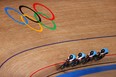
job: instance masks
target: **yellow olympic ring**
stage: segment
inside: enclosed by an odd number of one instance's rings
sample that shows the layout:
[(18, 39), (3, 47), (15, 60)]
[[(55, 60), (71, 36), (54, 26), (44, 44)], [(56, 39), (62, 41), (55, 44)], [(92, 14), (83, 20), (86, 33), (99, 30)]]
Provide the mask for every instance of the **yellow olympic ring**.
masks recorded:
[(23, 17), (24, 16), (25, 16), (34, 20), (36, 20), (34, 18), (26, 14), (23, 14), (23, 16), (21, 14), (21, 19), (26, 25), (28, 27), (33, 30), (38, 32), (42, 32), (43, 30), (43, 28), (41, 24), (39, 23), (38, 23), (40, 27), (40, 29), (39, 30), (32, 27), (25, 22)]

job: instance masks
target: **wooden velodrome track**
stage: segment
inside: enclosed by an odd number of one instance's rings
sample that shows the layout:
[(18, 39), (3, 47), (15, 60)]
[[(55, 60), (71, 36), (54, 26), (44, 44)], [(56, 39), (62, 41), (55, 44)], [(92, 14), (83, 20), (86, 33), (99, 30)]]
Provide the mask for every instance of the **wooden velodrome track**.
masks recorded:
[[(52, 64), (64, 61), (68, 56), (68, 55), (73, 53), (77, 54), (80, 52), (89, 53), (90, 50), (93, 50), (100, 51), (100, 49), (105, 47), (109, 48), (110, 52), (110, 54), (116, 54), (116, 4), (116, 0), (61, 0), (63, 1), (55, 0), (31, 0), (27, 1), (21, 0), (0, 0), (0, 25), (1, 23), (0, 30), (0, 77), (30, 77), (30, 76), (34, 71)], [(4, 11), (4, 8), (8, 6), (14, 8), (18, 10), (19, 5), (24, 5), (28, 6), (32, 8), (33, 3), (36, 3), (34, 2), (38, 2), (43, 4), (50, 8), (55, 15), (55, 20), (54, 20), (57, 26), (57, 29), (53, 31), (49, 30), (46, 28), (44, 28), (43, 32), (39, 33), (30, 29), (26, 26), (21, 25), (15, 22), (10, 18), (8, 17)], [(45, 77), (55, 72), (56, 72), (56, 67), (51, 67), (44, 70), (40, 71), (36, 73), (33, 77)], [(108, 76), (114, 77), (116, 76), (115, 71), (109, 71), (107, 72), (103, 72), (86, 76), (87, 77), (92, 77), (94, 76), (99, 77), (103, 77), (103, 75), (106, 77), (110, 77)], [(116, 57), (114, 56), (109, 56), (100, 61), (101, 62), (104, 63), (111, 61), (116, 63)], [(10, 14), (15, 18), (20, 21), (20, 15), (13, 11), (9, 11)], [(51, 21), (41, 18), (43, 23), (52, 27), (52, 25)], [(29, 25), (39, 29), (38, 24), (33, 22), (29, 20)], [(47, 13), (45, 14), (50, 15), (48, 11), (38, 6), (38, 9), (42, 12)], [(27, 9), (24, 9), (27, 14), (32, 16), (33, 12)], [(55, 77), (55, 75), (54, 75), (50, 77)], [(100, 63), (96, 62), (94, 63)]]

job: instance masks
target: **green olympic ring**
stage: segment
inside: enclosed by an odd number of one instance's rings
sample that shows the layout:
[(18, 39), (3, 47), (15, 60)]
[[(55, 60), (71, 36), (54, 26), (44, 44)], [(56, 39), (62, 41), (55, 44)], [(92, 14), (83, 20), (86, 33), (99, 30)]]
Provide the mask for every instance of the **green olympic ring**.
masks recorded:
[[(46, 28), (50, 29), (51, 30), (56, 30), (56, 25), (54, 21), (52, 20), (51, 20), (54, 26), (52, 27), (47, 26), (41, 22), (39, 22), (40, 24)], [(41, 12), (36, 12), (37, 14), (41, 14), (46, 17), (49, 18), (47, 15)], [(39, 20), (36, 14), (34, 12), (34, 16), (37, 21), (39, 21)]]

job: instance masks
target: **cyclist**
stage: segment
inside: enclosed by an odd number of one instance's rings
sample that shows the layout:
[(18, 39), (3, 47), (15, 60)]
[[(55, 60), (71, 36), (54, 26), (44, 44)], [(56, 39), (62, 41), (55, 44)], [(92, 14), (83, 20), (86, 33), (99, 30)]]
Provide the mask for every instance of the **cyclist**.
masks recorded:
[(99, 60), (103, 58), (104, 56), (105, 58), (105, 55), (109, 53), (109, 50), (107, 48), (103, 48), (102, 50), (101, 48), (101, 51), (97, 53), (98, 55)]
[(104, 55), (105, 53), (105, 55), (109, 53), (109, 50), (106, 48), (101, 49), (101, 53), (100, 51), (101, 55)]
[(77, 59), (80, 60), (86, 58), (86, 54), (85, 54), (82, 52), (81, 51), (78, 55)]
[(98, 58), (98, 53), (94, 50), (90, 51), (90, 54), (87, 56), (89, 56), (88, 59), (89, 61), (93, 60), (97, 61), (99, 57)]
[(76, 55), (75, 54), (71, 54), (68, 58), (68, 61), (71, 62), (76, 59)]
[(89, 57), (92, 58), (96, 56), (97, 56), (97, 52), (94, 50), (90, 52)]

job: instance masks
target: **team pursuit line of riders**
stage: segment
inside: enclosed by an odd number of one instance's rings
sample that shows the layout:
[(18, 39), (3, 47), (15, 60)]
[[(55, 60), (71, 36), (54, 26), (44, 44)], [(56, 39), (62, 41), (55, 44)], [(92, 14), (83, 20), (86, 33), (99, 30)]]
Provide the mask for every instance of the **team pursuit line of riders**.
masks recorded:
[(93, 61), (97, 61), (103, 58), (104, 56), (105, 58), (105, 55), (109, 53), (109, 52), (108, 48), (103, 48), (103, 50), (102, 48), (100, 52), (96, 52), (95, 50), (90, 51), (90, 52), (87, 56), (86, 54), (82, 52), (78, 53), (78, 56), (74, 55), (76, 54), (71, 54), (68, 58), (60, 67), (60, 69), (64, 69), (64, 68), (68, 67), (72, 66), (71, 67), (81, 64), (85, 64), (89, 62), (95, 60)]

